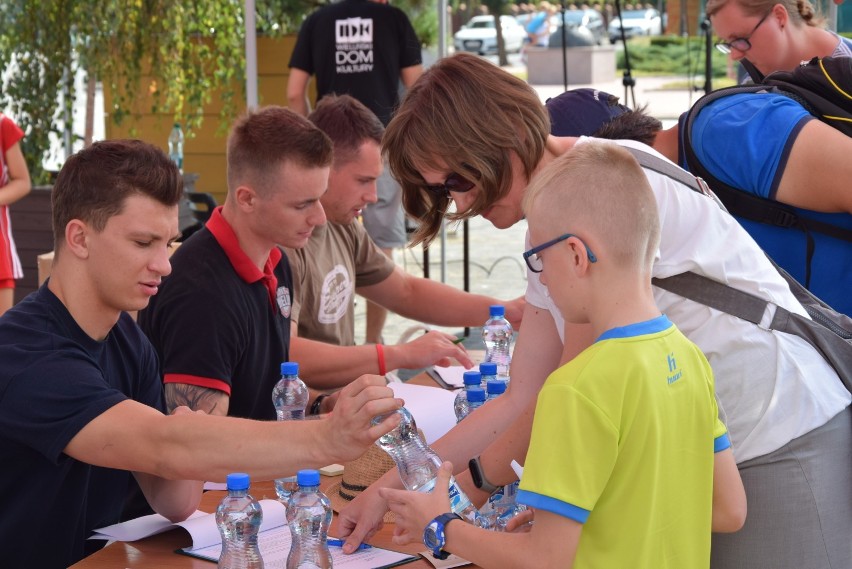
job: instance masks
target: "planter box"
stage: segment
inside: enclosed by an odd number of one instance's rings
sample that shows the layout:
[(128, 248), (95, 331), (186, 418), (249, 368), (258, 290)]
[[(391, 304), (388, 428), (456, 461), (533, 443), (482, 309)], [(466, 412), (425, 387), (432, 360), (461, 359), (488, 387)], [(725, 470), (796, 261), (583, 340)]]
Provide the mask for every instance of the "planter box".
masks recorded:
[[(616, 80), (616, 65), (615, 48), (611, 46), (591, 46), (589, 47), (570, 47), (565, 50), (567, 63), (567, 81), (569, 85), (585, 85), (602, 82), (610, 82)], [(563, 52), (562, 48), (527, 47), (525, 51), (527, 59), (528, 83), (532, 85), (563, 85)]]

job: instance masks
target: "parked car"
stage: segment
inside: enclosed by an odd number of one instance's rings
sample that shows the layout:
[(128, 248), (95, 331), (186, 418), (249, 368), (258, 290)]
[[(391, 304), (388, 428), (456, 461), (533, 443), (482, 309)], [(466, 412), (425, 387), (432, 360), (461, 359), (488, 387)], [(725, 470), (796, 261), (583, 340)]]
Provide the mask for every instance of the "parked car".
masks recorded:
[[(627, 39), (637, 36), (650, 36), (662, 34), (662, 19), (659, 12), (655, 9), (643, 9), (641, 10), (634, 10), (622, 11), (622, 18), (624, 22), (624, 37)], [(621, 39), (620, 19), (616, 17), (610, 22), (608, 30), (610, 42), (614, 44), (617, 40)]]
[[(494, 16), (490, 15), (475, 16), (454, 35), (454, 45), (456, 51), (472, 52), (481, 55), (497, 53), (497, 42)], [(504, 15), (500, 17), (506, 52), (511, 53), (516, 53), (520, 51), (528, 34), (513, 16)]]
[[(602, 15), (595, 9), (578, 9), (576, 10), (567, 10), (563, 13), (566, 27), (566, 43), (568, 47), (593, 45), (600, 45), (606, 33)], [(559, 12), (550, 19), (554, 29), (550, 36), (549, 47), (562, 47), (562, 32), (563, 12)]]

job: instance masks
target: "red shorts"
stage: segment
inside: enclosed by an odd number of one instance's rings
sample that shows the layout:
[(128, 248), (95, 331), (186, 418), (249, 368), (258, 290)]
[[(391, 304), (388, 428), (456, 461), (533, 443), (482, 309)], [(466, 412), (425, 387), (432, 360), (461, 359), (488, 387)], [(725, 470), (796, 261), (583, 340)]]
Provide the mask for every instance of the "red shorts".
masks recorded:
[(5, 288), (13, 288), (9, 286), (5, 286), (5, 282), (23, 277), (23, 273), (20, 261), (15, 246), (14, 240), (12, 236), (10, 214), (7, 206), (0, 206), (0, 287)]

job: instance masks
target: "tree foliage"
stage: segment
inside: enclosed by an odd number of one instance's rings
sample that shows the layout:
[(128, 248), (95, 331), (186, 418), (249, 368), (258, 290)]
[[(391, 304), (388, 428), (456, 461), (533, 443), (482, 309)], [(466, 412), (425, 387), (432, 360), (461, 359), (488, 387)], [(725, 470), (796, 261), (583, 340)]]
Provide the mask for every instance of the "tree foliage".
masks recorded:
[[(114, 96), (108, 115), (119, 124), (131, 116), (142, 79), (155, 112), (172, 114), (191, 131), (202, 123), (202, 109), (216, 92), (223, 101), (222, 118), (226, 125), (236, 113), (237, 89), (244, 89), (244, 0), (3, 0), (0, 6), (0, 69), (5, 69), (0, 96), (0, 108), (15, 114), (26, 134), (22, 147), (35, 182), (43, 183), (46, 177), (41, 165), (49, 149), (50, 133), (62, 134), (61, 115), (73, 105), (74, 89), (69, 86), (80, 69), (104, 84)], [(296, 32), (306, 16), (327, 0), (255, 0), (258, 33), (274, 36)], [(420, 19), (418, 29), (423, 43), (433, 42), (436, 29), (434, 14), (435, 0), (407, 0), (397, 3)]]

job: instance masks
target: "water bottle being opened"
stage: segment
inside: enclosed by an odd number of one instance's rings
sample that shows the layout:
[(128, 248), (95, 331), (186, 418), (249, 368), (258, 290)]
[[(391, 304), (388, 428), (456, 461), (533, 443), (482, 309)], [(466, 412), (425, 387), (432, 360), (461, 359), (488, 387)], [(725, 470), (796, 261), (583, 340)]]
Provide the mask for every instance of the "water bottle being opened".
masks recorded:
[(474, 386), (466, 391), (467, 402), (466, 408), (463, 410), (463, 414), (458, 418), (457, 422), (459, 422), (484, 404), (487, 396), (486, 392), (481, 386)]
[(464, 388), (457, 392), (454, 401), (454, 412), (458, 422), (462, 418), (468, 414), (467, 392), (470, 388), (481, 386), (481, 376), (480, 372), (473, 370), (463, 372), (463, 380)]
[[(281, 364), (281, 378), (276, 384), (272, 393), (272, 400), (276, 410), (277, 420), (303, 420), (309, 396), (308, 388), (298, 376), (298, 362), (285, 362)], [(279, 500), (286, 506), (291, 493), (298, 488), (297, 476), (275, 479), (274, 485)]]
[[(409, 490), (429, 492), (434, 488), (441, 461), (437, 454), (419, 438), (415, 422), (409, 411), (404, 407), (394, 412), (400, 414), (401, 421), (397, 427), (377, 440), (376, 444), (391, 456), (396, 464), (404, 487)], [(468, 522), (473, 523), (475, 519), (477, 510), (466, 495), (456, 483), (454, 478), (450, 479), (449, 495), (452, 511), (458, 514)], [(372, 422), (374, 426), (383, 421), (389, 414), (376, 416)]]
[(332, 520), (332, 510), (330, 502), (326, 495), (319, 490), (320, 476), (318, 470), (299, 470), (297, 477), (299, 489), (293, 492), (287, 505), (287, 519), (291, 535), (291, 546), (285, 569), (331, 569), (333, 565), (327, 541), (328, 530)]
[(215, 517), (222, 541), (222, 550), (218, 563), (218, 569), (263, 569), (264, 565), (258, 546), (258, 534), (262, 519), (262, 510), (259, 504), (248, 492), (250, 481), (249, 475), (244, 473), (232, 473), (227, 476), (227, 486), (228, 494), (217, 507)]
[(177, 165), (181, 172), (183, 171), (183, 158), (184, 136), (183, 132), (179, 123), (175, 123), (168, 138), (168, 144), (169, 156)]
[(513, 327), (505, 318), (505, 308), (501, 305), (490, 305), (490, 317), (482, 328), (482, 337), (485, 347), (485, 362), (496, 362), (498, 379), (509, 380), (509, 368), (511, 360), (511, 345), (513, 337)]

